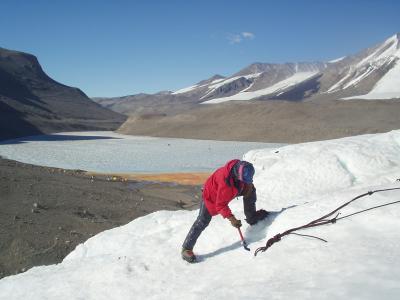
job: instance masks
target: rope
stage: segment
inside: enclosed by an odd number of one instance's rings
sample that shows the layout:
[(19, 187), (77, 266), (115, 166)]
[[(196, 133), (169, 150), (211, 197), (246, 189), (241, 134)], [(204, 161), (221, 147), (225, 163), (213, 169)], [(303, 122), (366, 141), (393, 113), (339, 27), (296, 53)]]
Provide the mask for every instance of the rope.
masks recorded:
[[(340, 220), (363, 212), (382, 207), (398, 203), (400, 203), (400, 201), (396, 201), (381, 205), (376, 206), (366, 209), (338, 218), (340, 213), (338, 211), (355, 201), (359, 199), (368, 195), (369, 196), (375, 193), (386, 191), (399, 190), (400, 188), (390, 188), (388, 189), (384, 189), (369, 191), (356, 197), (345, 203), (329, 213), (323, 216), (304, 225), (286, 230), (282, 233), (278, 233), (267, 241), (265, 246), (257, 248), (254, 253), (255, 257), (259, 252), (264, 252), (274, 244), (280, 241), (283, 237), (287, 235), (292, 234), (314, 238), (322, 241), (327, 242), (327, 241), (318, 237), (313, 236), (309, 235), (304, 235), (293, 232), (303, 229), (320, 226), (328, 224), (333, 224)], [(335, 214), (336, 213), (338, 214), (330, 219), (328, 218)]]
[(324, 242), (328, 242), (326, 240), (315, 236), (302, 234), (294, 233), (292, 232), (291, 234), (305, 237), (309, 237), (314, 238), (320, 240)]
[(374, 209), (390, 205), (398, 203), (400, 203), (400, 199), (399, 201), (396, 201), (388, 203), (381, 205), (376, 206), (366, 209), (350, 214), (339, 218), (336, 219), (339, 220), (340, 220), (357, 214)]

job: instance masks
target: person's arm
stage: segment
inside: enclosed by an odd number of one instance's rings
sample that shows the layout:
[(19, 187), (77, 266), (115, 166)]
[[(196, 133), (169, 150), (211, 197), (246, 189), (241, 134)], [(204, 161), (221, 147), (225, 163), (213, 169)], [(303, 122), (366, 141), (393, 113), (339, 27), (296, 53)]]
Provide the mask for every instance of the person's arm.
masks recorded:
[(230, 195), (226, 189), (219, 189), (217, 194), (217, 198), (216, 205), (217, 210), (223, 217), (228, 219), (233, 227), (238, 228), (242, 226), (241, 220), (236, 219), (236, 218), (232, 213), (228, 205), (228, 203), (232, 200)]
[(256, 190), (253, 184), (251, 183), (249, 184), (245, 184), (243, 190), (241, 194), (244, 198), (245, 199), (247, 199), (252, 198), (250, 199), (256, 198)]
[(233, 215), (228, 205), (231, 199), (229, 194), (228, 196), (226, 189), (222, 188), (219, 188), (217, 192), (216, 204), (216, 208), (217, 212), (223, 216), (224, 218), (228, 218)]

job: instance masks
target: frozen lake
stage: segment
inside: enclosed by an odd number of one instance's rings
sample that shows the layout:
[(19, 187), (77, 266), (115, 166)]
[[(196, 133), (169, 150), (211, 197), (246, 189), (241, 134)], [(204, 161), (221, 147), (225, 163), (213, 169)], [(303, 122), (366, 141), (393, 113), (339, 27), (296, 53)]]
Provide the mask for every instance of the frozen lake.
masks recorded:
[(267, 148), (276, 149), (284, 144), (279, 144), (248, 142), (202, 140), (133, 136), (123, 135), (112, 132), (97, 132), (72, 132), (28, 137), (0, 142), (0, 156), (26, 163), (45, 166), (69, 169), (79, 169), (96, 172), (125, 173), (158, 173), (181, 172), (210, 172), (227, 161), (236, 158), (241, 159), (246, 152), (253, 149)]

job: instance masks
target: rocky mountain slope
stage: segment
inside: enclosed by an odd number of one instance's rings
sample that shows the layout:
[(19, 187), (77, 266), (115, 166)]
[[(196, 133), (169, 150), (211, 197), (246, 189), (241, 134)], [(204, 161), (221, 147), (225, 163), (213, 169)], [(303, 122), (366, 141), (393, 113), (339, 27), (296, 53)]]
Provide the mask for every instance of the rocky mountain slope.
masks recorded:
[(124, 121), (126, 117), (94, 103), (79, 89), (66, 86), (55, 81), (45, 74), (36, 57), (30, 54), (0, 48), (0, 139), (11, 138), (21, 136), (61, 131), (82, 130), (111, 130), (116, 128)]
[(171, 114), (180, 111), (185, 111), (194, 108), (196, 105), (191, 97), (181, 96), (183, 95), (175, 95), (169, 92), (161, 92), (156, 94), (140, 94), (128, 96), (112, 98), (93, 98), (92, 100), (106, 108), (110, 109), (116, 112), (127, 115), (134, 114), (144, 115), (149, 114), (149, 115), (158, 114)]

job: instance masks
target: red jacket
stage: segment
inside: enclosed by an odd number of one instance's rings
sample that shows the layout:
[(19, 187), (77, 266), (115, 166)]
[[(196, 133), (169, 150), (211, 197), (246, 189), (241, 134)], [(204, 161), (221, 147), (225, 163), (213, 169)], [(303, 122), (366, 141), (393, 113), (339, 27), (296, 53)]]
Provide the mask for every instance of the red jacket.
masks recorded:
[[(236, 159), (228, 162), (222, 167), (216, 170), (207, 180), (204, 186), (203, 193), (203, 199), (207, 208), (208, 212), (213, 216), (220, 214), (225, 218), (232, 216), (232, 213), (227, 204), (240, 194), (240, 192), (234, 185), (233, 178), (230, 178), (230, 187), (226, 182), (230, 172), (235, 163), (240, 161)], [(239, 184), (241, 185), (240, 189), (242, 189), (242, 183)]]

